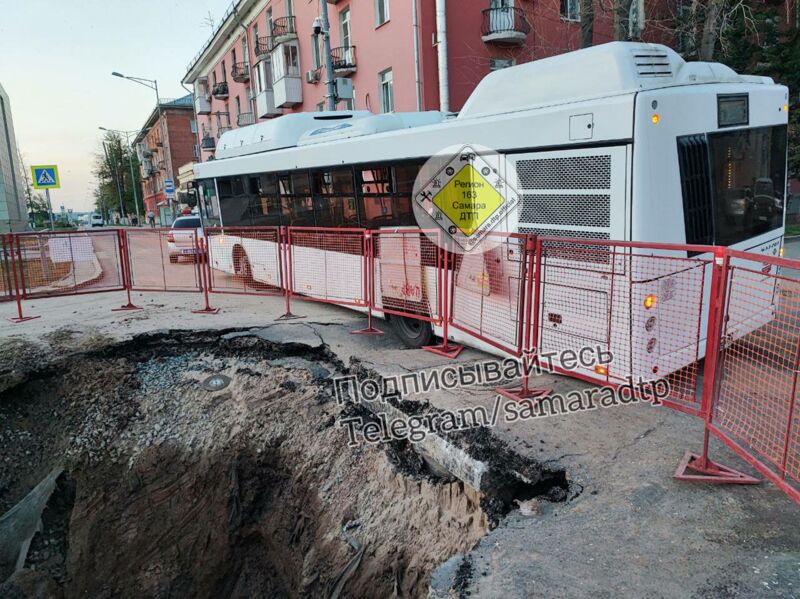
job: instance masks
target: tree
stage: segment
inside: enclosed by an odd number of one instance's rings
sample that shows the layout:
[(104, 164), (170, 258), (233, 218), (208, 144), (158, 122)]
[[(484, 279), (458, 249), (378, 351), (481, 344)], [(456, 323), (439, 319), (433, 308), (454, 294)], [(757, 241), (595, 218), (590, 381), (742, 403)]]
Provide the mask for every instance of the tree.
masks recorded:
[[(141, 198), (141, 183), (138, 157), (127, 145), (125, 141), (119, 133), (111, 131), (107, 131), (102, 141), (106, 149), (101, 149), (96, 153), (93, 174), (97, 177), (98, 183), (94, 193), (96, 210), (107, 220), (111, 220), (111, 214), (120, 212), (119, 192), (117, 186), (118, 182), (122, 192), (123, 202), (123, 215), (136, 215), (136, 205), (134, 195), (134, 187), (136, 188), (138, 197)], [(131, 160), (133, 165), (133, 175), (131, 175)]]

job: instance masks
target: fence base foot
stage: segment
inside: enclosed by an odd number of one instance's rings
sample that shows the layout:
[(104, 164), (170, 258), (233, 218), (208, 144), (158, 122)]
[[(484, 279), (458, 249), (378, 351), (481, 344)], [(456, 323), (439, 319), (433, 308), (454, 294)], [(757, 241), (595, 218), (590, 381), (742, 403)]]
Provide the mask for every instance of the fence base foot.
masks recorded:
[(431, 346), (426, 346), (422, 348), (425, 351), (451, 359), (457, 358), (463, 350), (463, 346), (458, 345), (442, 344), (443, 345)]
[(41, 317), (38, 315), (36, 316), (13, 317), (11, 317), (7, 318), (7, 320), (13, 323), (20, 323), (36, 319)]
[(369, 335), (380, 336), (384, 335), (384, 332), (374, 327), (370, 326), (367, 328), (350, 332), (350, 334), (357, 335)]
[(275, 319), (277, 321), (282, 321), (300, 319), (305, 318), (305, 316), (301, 315), (296, 315), (290, 312), (287, 312), (287, 313)]
[(137, 306), (131, 303), (126, 304), (118, 308), (113, 309), (110, 311), (132, 311), (143, 310), (143, 308)]
[(703, 466), (701, 456), (687, 451), (676, 469), (674, 478), (678, 480), (716, 484), (760, 484), (760, 480), (741, 472), (709, 460)]
[(548, 396), (552, 393), (552, 388), (530, 388), (521, 387), (509, 389), (501, 388), (496, 388), (495, 392), (510, 400), (518, 402), (535, 399), (540, 399)]
[(219, 313), (220, 309), (221, 308), (216, 308), (206, 307), (206, 308), (195, 310), (190, 311), (195, 314), (215, 314)]

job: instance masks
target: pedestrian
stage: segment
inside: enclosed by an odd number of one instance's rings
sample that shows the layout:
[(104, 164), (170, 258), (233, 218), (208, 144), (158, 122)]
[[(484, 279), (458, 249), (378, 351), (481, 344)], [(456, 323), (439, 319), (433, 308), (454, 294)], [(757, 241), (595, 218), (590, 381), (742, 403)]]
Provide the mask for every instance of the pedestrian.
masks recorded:
[(153, 211), (151, 211), (153, 210), (149, 211), (147, 216), (149, 224), (150, 224), (151, 228), (155, 228), (155, 215)]

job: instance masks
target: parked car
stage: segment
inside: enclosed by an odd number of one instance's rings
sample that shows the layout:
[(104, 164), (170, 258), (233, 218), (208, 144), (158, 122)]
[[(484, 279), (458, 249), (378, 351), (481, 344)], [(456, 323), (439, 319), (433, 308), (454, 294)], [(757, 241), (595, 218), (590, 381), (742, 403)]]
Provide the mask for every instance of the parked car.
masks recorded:
[(102, 216), (98, 214), (91, 214), (89, 223), (92, 228), (96, 227), (100, 227), (104, 226), (104, 221)]
[(198, 216), (182, 216), (176, 218), (167, 237), (169, 258), (171, 263), (177, 263), (181, 256), (192, 257), (193, 261), (195, 260), (198, 252), (199, 240), (205, 239), (203, 230), (201, 220)]

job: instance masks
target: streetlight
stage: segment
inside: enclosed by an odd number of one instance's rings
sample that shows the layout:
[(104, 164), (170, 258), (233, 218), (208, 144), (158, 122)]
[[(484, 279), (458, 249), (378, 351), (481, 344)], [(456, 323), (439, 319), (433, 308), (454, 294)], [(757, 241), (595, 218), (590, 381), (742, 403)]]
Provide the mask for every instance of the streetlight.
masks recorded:
[[(128, 136), (132, 133), (136, 133), (139, 131), (126, 131), (106, 128), (101, 126), (98, 128), (103, 131), (125, 134), (126, 140), (126, 145), (128, 145), (129, 153), (129, 159), (131, 174), (131, 183), (133, 191), (137, 220), (138, 223), (143, 223), (140, 215), (139, 202), (133, 164), (132, 157), (133, 149)], [(150, 129), (145, 129), (140, 132), (144, 133)]]
[[(167, 171), (170, 180), (174, 181), (174, 176), (171, 159), (171, 146), (169, 138), (169, 130), (167, 126), (165, 131), (165, 119), (162, 119), (161, 103), (158, 88), (157, 80), (123, 75), (115, 71), (110, 75), (125, 79), (149, 88), (155, 91), (157, 103), (157, 109), (158, 119), (161, 124), (161, 136), (162, 140), (166, 140), (166, 150), (165, 152)], [(172, 198), (168, 196), (168, 205), (172, 211)]]

